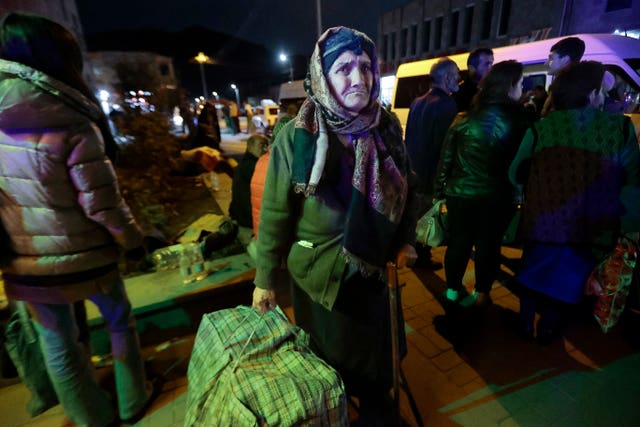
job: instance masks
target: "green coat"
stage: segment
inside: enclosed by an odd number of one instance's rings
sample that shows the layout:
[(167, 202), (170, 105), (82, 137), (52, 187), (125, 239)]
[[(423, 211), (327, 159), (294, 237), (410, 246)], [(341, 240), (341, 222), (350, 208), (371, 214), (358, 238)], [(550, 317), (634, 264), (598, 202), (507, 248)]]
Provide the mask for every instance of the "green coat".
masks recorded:
[[(353, 159), (351, 152), (340, 143), (334, 135), (330, 135), (330, 146), (324, 173), (314, 197), (306, 197), (294, 193), (292, 183), (292, 168), (295, 121), (290, 121), (279, 133), (272, 147), (263, 197), (257, 245), (257, 267), (255, 285), (261, 288), (273, 288), (277, 270), (281, 265), (281, 261), (285, 258), (288, 271), (297, 284), (309, 294), (312, 299), (328, 309), (333, 307), (341, 283), (357, 272), (356, 268), (349, 265), (342, 253), (342, 243), (344, 235), (344, 226), (352, 190)], [(396, 236), (387, 248), (378, 248), (394, 256), (403, 244), (413, 244), (415, 237), (416, 211), (414, 193), (416, 182), (415, 174), (409, 172), (409, 192), (403, 217), (396, 231)], [(397, 137), (404, 166), (408, 170), (408, 161), (401, 137)]]

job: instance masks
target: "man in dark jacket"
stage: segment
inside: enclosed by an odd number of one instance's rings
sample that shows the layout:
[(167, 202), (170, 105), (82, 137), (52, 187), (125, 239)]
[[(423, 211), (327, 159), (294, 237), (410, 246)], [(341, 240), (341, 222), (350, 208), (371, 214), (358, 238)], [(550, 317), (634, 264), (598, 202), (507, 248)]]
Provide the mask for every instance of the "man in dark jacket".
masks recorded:
[[(431, 206), (433, 191), (433, 182), (441, 150), (442, 142), (447, 131), (456, 114), (456, 106), (455, 102), (450, 94), (458, 91), (459, 70), (455, 62), (448, 58), (443, 58), (433, 65), (430, 71), (432, 86), (429, 92), (413, 101), (411, 105), (407, 123), (405, 140), (413, 168), (420, 180), (419, 190), (422, 194), (423, 201), (420, 214), (423, 215)], [(438, 268), (442, 265), (431, 262), (430, 247), (424, 246), (418, 249), (418, 259), (415, 265), (419, 267)]]
[(460, 86), (460, 88), (455, 97), (455, 100), (458, 108), (458, 112), (468, 111), (472, 100), (478, 90), (478, 85), (480, 81), (493, 65), (494, 58), (493, 51), (489, 48), (479, 47), (472, 50), (467, 59), (467, 77)]

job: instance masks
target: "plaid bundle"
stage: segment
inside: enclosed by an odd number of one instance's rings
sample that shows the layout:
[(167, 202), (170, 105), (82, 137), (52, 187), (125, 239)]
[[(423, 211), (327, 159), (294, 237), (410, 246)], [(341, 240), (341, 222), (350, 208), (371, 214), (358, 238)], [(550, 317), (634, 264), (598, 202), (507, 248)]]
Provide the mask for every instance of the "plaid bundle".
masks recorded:
[(297, 425), (332, 426), (348, 426), (346, 396), (343, 384), (338, 374), (328, 365), (309, 350), (309, 337), (300, 329), (290, 324), (280, 309), (270, 311), (262, 315), (252, 308), (240, 306), (233, 309), (220, 310), (203, 316), (196, 338), (188, 370), (188, 391), (185, 422), (185, 426), (288, 426)]

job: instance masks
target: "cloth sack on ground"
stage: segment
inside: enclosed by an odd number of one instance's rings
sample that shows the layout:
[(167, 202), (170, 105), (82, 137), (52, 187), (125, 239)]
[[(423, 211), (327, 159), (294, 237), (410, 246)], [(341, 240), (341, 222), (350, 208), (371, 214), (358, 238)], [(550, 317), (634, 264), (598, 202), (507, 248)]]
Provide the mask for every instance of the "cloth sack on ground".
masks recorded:
[(448, 237), (448, 221), (446, 207), (446, 203), (444, 199), (437, 201), (419, 220), (417, 223), (416, 232), (416, 241), (426, 246), (435, 247), (446, 244)]
[(270, 311), (262, 315), (251, 307), (240, 306), (233, 309), (226, 309), (204, 315), (199, 326), (188, 370), (188, 391), (184, 426), (298, 426), (302, 425), (325, 426), (348, 426), (346, 395), (343, 384), (337, 372), (309, 350), (309, 336), (300, 329), (290, 324), (280, 309)]
[(617, 322), (624, 309), (632, 281), (633, 273), (637, 258), (637, 245), (633, 239), (624, 236), (619, 238), (612, 252), (605, 260), (598, 264), (587, 280), (584, 294), (597, 296), (594, 304), (593, 313), (603, 332), (608, 332)]

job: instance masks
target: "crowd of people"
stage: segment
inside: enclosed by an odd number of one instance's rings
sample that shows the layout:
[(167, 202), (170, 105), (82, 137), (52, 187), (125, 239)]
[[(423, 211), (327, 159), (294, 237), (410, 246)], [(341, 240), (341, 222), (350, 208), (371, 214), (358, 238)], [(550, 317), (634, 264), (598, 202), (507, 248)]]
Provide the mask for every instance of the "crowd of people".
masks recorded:
[[(585, 43), (572, 36), (551, 47), (548, 64), (554, 79), (548, 93), (542, 85), (523, 95), (523, 64), (511, 60), (495, 63), (491, 48), (477, 48), (470, 53), (463, 83), (456, 62), (444, 57), (431, 68), (431, 90), (412, 102), (404, 138), (398, 119), (379, 104), (380, 75), (375, 44), (367, 35), (351, 28), (333, 27), (324, 32), (315, 45), (305, 83), (308, 96), (300, 108), (278, 122), (271, 138), (253, 134), (234, 177), (230, 215), (254, 236), (249, 245), (257, 265), (252, 306), (263, 313), (277, 306), (275, 290), (283, 264), (289, 273), (295, 323), (311, 335), (314, 350), (340, 373), (349, 394), (359, 398), (359, 426), (388, 425), (391, 409), (391, 335), (400, 333), (400, 347), (406, 349), (403, 331), (391, 331), (386, 273), (387, 266), (441, 268), (431, 257), (431, 248), (416, 244), (416, 222), (437, 200), (446, 199), (450, 229), (444, 264), (447, 287), (444, 297), (449, 304), (485, 308), (492, 304), (490, 292), (499, 270), (502, 238), (524, 193), (522, 232), (524, 240), (522, 265), (514, 277), (522, 289), (518, 334), (545, 344), (560, 336), (570, 306), (580, 302), (586, 278), (623, 232), (639, 231), (640, 152), (633, 125), (626, 116), (603, 110), (609, 77), (603, 64), (581, 60)], [(145, 376), (133, 314), (116, 264), (122, 252), (138, 253), (143, 235), (121, 196), (109, 156), (112, 140), (105, 116), (82, 76), (82, 55), (73, 37), (60, 25), (36, 16), (11, 13), (0, 18), (0, 201), (3, 281), (10, 299), (25, 301), (37, 330), (47, 370), (66, 415), (77, 425), (107, 425), (118, 420), (134, 421), (142, 417), (157, 392)], [(117, 412), (93, 376), (89, 357), (81, 342), (73, 305), (88, 298), (98, 306), (110, 331), (117, 388)], [(200, 114), (193, 143), (220, 150), (220, 130), (214, 105), (207, 104)], [(467, 293), (462, 278), (472, 255), (476, 269), (474, 292)]]

